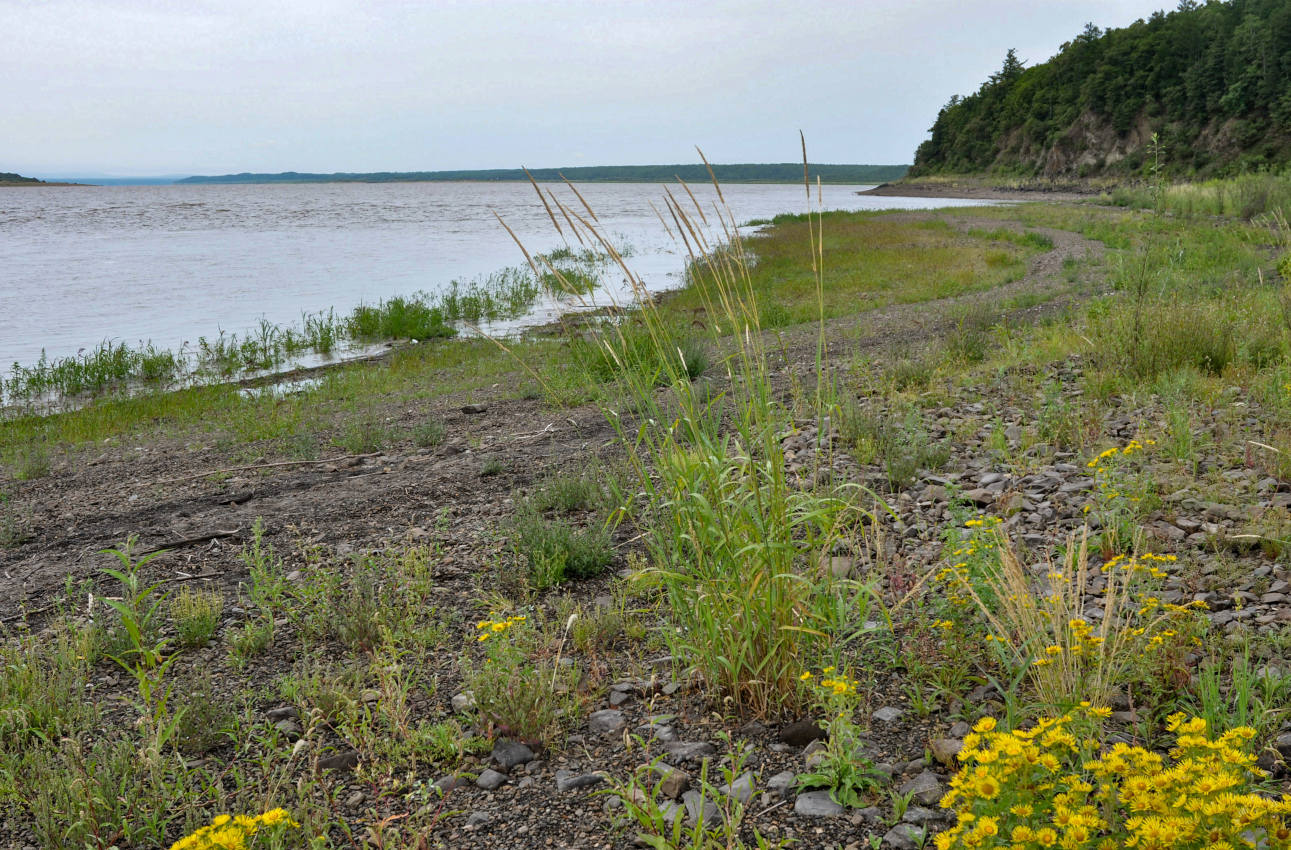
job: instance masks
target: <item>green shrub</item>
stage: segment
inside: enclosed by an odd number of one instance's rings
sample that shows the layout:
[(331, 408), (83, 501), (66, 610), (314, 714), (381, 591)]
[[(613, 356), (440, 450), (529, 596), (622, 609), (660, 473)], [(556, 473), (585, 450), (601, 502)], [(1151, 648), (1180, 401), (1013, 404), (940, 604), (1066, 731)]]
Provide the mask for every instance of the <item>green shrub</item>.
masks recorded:
[(514, 520), (512, 529), (514, 549), (527, 563), (529, 584), (536, 589), (543, 589), (568, 580), (594, 577), (604, 572), (613, 559), (612, 542), (608, 533), (601, 527), (581, 529), (563, 520), (548, 520), (530, 506), (524, 506)]

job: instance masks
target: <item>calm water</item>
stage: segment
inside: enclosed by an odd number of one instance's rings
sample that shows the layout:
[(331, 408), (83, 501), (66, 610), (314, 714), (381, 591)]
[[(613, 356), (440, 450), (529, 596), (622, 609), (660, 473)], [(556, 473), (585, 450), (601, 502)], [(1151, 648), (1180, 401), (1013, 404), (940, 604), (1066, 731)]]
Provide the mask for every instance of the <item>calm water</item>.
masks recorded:
[[(0, 190), (0, 375), (13, 363), (32, 364), (44, 349), (51, 358), (67, 356), (110, 339), (174, 349), (223, 331), (241, 334), (262, 319), (279, 324), (299, 323), (302, 313), (334, 309), (342, 315), (359, 303), (445, 287), (452, 279), (468, 280), (525, 260), (492, 213), (497, 210), (531, 251), (546, 251), (563, 245), (529, 184), (508, 183), (389, 183), (377, 184), (101, 187)], [(660, 184), (593, 184), (579, 187), (609, 236), (633, 250), (629, 263), (654, 291), (679, 284), (684, 256), (669, 239), (649, 203), (664, 209)], [(731, 185), (722, 189), (739, 222), (806, 210), (804, 188), (790, 185)], [(823, 201), (826, 209), (924, 208), (977, 202), (859, 196), (857, 186), (826, 186)], [(710, 213), (715, 196), (711, 186), (694, 190)], [(566, 187), (549, 187), (576, 209), (580, 206)], [(540, 320), (563, 307), (546, 302), (535, 311)], [(608, 280), (611, 291), (623, 281)]]

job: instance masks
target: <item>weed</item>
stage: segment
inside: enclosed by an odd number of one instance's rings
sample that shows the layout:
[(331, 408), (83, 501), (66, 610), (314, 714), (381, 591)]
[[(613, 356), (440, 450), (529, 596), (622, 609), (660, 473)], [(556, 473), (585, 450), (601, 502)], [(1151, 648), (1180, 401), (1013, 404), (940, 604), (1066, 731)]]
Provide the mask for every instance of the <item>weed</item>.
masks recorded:
[(230, 656), (237, 667), (244, 667), (251, 657), (261, 653), (272, 644), (274, 635), (274, 621), (269, 615), (249, 620), (228, 633)]
[(515, 553), (526, 562), (530, 586), (540, 590), (568, 580), (594, 577), (604, 572), (613, 559), (612, 543), (608, 532), (599, 527), (579, 528), (562, 519), (547, 519), (530, 506), (521, 509), (512, 523), (512, 537)]
[(446, 430), (443, 422), (437, 419), (430, 419), (415, 426), (412, 430), (412, 435), (415, 445), (422, 448), (430, 448), (440, 445), (445, 439)]
[(186, 587), (171, 596), (169, 605), (171, 617), (176, 629), (178, 642), (181, 647), (188, 648), (204, 646), (214, 634), (218, 626), (223, 605), (223, 596), (216, 590), (195, 590)]

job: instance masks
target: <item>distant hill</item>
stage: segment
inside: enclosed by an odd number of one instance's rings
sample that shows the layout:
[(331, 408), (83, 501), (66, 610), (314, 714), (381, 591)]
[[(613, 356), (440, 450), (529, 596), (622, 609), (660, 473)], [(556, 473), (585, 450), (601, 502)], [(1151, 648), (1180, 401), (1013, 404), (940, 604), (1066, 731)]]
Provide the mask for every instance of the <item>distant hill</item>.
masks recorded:
[[(321, 182), (524, 181), (528, 179), (522, 169), (492, 169), (410, 172), (335, 173), (330, 174), (286, 172), (275, 174), (246, 173), (214, 176), (194, 176), (175, 181), (179, 183), (317, 183)], [(679, 177), (689, 182), (708, 181), (709, 175), (704, 165), (676, 165), (604, 166), (530, 169), (534, 179), (543, 182), (561, 181), (561, 175), (573, 182), (667, 182)], [(775, 163), (771, 164), (729, 164), (712, 166), (717, 177), (723, 183), (795, 183), (803, 180), (802, 163)], [(813, 164), (808, 167), (813, 180), (818, 176), (822, 182), (865, 184), (890, 181), (905, 176), (908, 165), (863, 165)]]
[(40, 184), (44, 182), (34, 178), (24, 177), (15, 173), (10, 173), (0, 172), (0, 185), (14, 185), (18, 184), (25, 185), (33, 185)]
[(954, 97), (939, 113), (928, 140), (919, 146), (910, 175), (984, 172), (1030, 176), (1062, 177), (1144, 173), (1149, 166), (1148, 144), (1153, 133), (1160, 133), (1162, 163), (1173, 173), (1206, 175), (1282, 166), (1291, 161), (1291, 0), (1180, 1), (1175, 12), (1158, 12), (1125, 28), (1102, 30), (1091, 24), (1047, 62), (1026, 68), (1010, 49), (1002, 68), (968, 97)]

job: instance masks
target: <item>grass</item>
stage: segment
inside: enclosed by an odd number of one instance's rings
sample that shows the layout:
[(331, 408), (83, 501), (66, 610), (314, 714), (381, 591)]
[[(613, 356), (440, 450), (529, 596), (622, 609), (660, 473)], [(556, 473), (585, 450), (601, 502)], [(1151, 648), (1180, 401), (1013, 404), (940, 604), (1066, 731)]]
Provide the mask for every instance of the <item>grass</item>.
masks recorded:
[[(72, 587), (45, 631), (0, 635), (0, 813), (24, 825), (38, 846), (161, 846), (222, 814), (287, 808), (319, 846), (350, 846), (360, 826), (394, 847), (438, 832), (450, 807), (420, 777), (475, 765), (501, 735), (545, 743), (553, 759), (580, 757), (565, 741), (618, 680), (654, 681), (662, 655), (699, 691), (683, 703), (651, 690), (651, 715), (684, 706), (684, 722), (829, 718), (833, 743), (813, 778), (850, 805), (874, 804), (898, 820), (908, 799), (876, 793), (853, 746), (873, 708), (906, 698), (919, 734), (891, 733), (898, 756), (919, 755), (930, 730), (988, 715), (1010, 728), (1089, 700), (1101, 709), (1121, 694), (1141, 720), (1114, 727), (1151, 743), (1169, 712), (1191, 709), (1218, 726), (1247, 722), (1270, 734), (1283, 723), (1289, 679), (1266, 672), (1285, 657), (1291, 638), (1273, 628), (1203, 634), (1195, 612), (1137, 598), (1156, 589), (1140, 526), (1190, 499), (1227, 501), (1229, 469), (1284, 480), (1291, 449), (1291, 382), (1280, 283), (1271, 272), (1281, 247), (1265, 223), (1162, 218), (1134, 211), (1031, 205), (934, 214), (929, 223), (855, 214), (789, 218), (747, 243), (693, 245), (690, 290), (622, 318), (592, 324), (578, 346), (566, 338), (493, 343), (468, 339), (412, 346), (376, 363), (340, 365), (299, 396), (249, 399), (224, 386), (99, 401), (77, 412), (0, 421), (15, 548), (26, 544), (27, 452), (43, 458), (47, 473), (101, 441), (225, 442), (224, 451), (290, 451), (294, 440), (349, 449), (432, 447), (445, 439), (445, 423), (425, 412), (430, 400), (535, 382), (549, 406), (591, 397), (619, 436), (540, 478), (496, 452), (479, 469), (507, 473), (516, 509), (484, 530), (492, 572), (458, 597), (437, 581), (463, 568), (431, 543), (337, 556), (300, 533), (256, 523), (232, 573), (243, 582), (219, 599), (181, 584), (169, 598), (137, 560), (92, 588), (125, 608), (96, 609), (97, 629), (79, 619), (87, 589)], [(822, 321), (878, 305), (983, 290), (1013, 279), (1027, 256), (1048, 246), (1035, 227), (1077, 230), (1110, 246), (1098, 296), (1033, 327), (1005, 315), (1024, 303), (937, 313), (951, 332), (893, 347), (874, 360), (823, 334)], [(1032, 553), (958, 497), (986, 469), (1023, 479), (1063, 463), (1102, 482), (1085, 464), (1108, 446), (1125, 446), (1124, 428), (1152, 434), (1160, 445), (1118, 468), (1094, 508), (1107, 517), (1101, 537)], [(656, 847), (737, 846), (753, 837), (762, 808), (739, 809), (707, 779), (717, 759), (698, 769), (699, 790), (728, 808), (721, 822), (680, 828), (651, 771), (612, 784), (636, 830)], [(1264, 516), (1240, 527), (1263, 539), (1179, 566), (1200, 591), (1216, 576), (1287, 568), (1286, 529)], [(910, 510), (940, 488), (945, 508), (928, 532), (947, 537), (944, 578), (924, 578), (932, 559), (897, 546)], [(361, 824), (341, 808), (319, 757), (353, 750), (361, 761), (355, 784), (369, 794)], [(783, 439), (829, 416), (842, 440), (814, 445), (802, 478), (785, 471)], [(823, 704), (802, 674), (853, 669), (847, 705)], [(291, 746), (262, 714), (280, 701), (297, 710), (303, 743)], [(113, 699), (82, 699), (113, 665), (101, 652), (122, 658)], [(648, 764), (658, 755), (648, 737), (627, 738), (626, 764)], [(998, 500), (1014, 517), (1041, 508), (1006, 488)], [(827, 558), (852, 559), (861, 579), (839, 578), (821, 567)], [(863, 469), (850, 484), (832, 476), (842, 453)], [(460, 717), (447, 714), (449, 697), (471, 691), (476, 704)], [(730, 744), (727, 783), (737, 780), (744, 748)], [(788, 360), (785, 349), (805, 338), (817, 356)], [(957, 215), (1002, 222), (961, 233)], [(1100, 546), (1124, 557), (1103, 573)], [(627, 565), (630, 581), (606, 575), (611, 564)], [(142, 663), (150, 645), (171, 665)], [(682, 204), (671, 213), (701, 234)], [(1085, 616), (1094, 596), (1104, 604), (1100, 618)], [(1192, 680), (1190, 653), (1205, 655)], [(449, 540), (451, 521), (430, 536)], [(279, 657), (299, 659), (285, 675)]]

